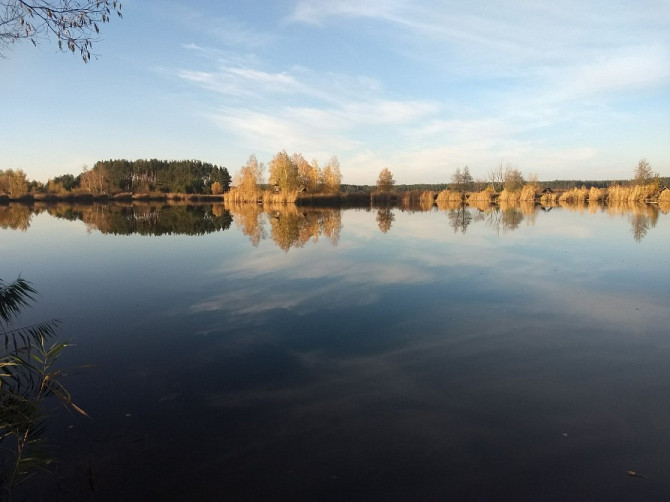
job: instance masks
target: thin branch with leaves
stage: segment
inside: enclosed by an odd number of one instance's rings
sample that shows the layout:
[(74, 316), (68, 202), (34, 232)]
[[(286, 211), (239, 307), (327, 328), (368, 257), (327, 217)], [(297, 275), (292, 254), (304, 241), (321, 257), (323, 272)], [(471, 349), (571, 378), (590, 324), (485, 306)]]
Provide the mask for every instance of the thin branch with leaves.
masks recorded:
[(28, 40), (36, 46), (39, 41), (55, 39), (59, 49), (64, 52), (79, 53), (85, 63), (91, 60), (93, 43), (99, 40), (100, 26), (109, 22), (114, 16), (122, 18), (122, 4), (116, 0), (35, 0), (31, 1), (13, 0), (0, 0), (0, 54), (12, 44), (22, 40)]

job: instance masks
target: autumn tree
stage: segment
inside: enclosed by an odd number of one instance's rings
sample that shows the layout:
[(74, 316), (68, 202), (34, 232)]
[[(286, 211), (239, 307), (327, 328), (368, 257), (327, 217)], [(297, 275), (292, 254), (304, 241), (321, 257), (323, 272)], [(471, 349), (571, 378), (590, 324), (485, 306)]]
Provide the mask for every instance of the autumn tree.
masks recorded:
[(298, 190), (300, 183), (298, 168), (286, 151), (281, 151), (270, 161), (270, 175), (269, 182), (277, 187), (279, 191), (286, 193), (294, 192)]
[(377, 191), (384, 193), (390, 192), (395, 184), (395, 181), (391, 172), (388, 168), (383, 168), (380, 173), (377, 180)]
[(327, 193), (335, 194), (340, 192), (342, 175), (341, 174), (339, 161), (337, 157), (333, 155), (324, 168), (323, 173), (323, 190)]
[(113, 16), (122, 17), (122, 4), (116, 0), (34, 0), (30, 1), (14, 0), (0, 0), (0, 55), (15, 42), (27, 40), (36, 46), (38, 42), (45, 40), (55, 41), (62, 52), (78, 52), (84, 62), (90, 61), (93, 42), (99, 41), (100, 26), (109, 22)]
[(638, 163), (634, 171), (633, 183), (637, 185), (644, 185), (649, 184), (653, 182), (655, 178), (658, 178), (658, 174), (653, 171), (649, 162), (645, 159), (641, 159)]
[(220, 182), (216, 181), (211, 185), (211, 194), (214, 195), (219, 195), (223, 193), (223, 188)]
[(520, 171), (516, 168), (512, 168), (511, 166), (507, 166), (504, 175), (503, 183), (504, 189), (512, 192), (520, 190), (524, 184), (524, 179)]
[(68, 193), (64, 186), (62, 182), (57, 182), (51, 179), (49, 179), (47, 183), (46, 189), (46, 193), (53, 194), (63, 194)]
[(239, 195), (242, 200), (251, 201), (257, 199), (258, 190), (258, 186), (261, 181), (263, 166), (263, 164), (259, 163), (255, 155), (251, 155), (246, 163), (235, 176), (235, 183)]
[(307, 191), (311, 193), (318, 192), (323, 182), (323, 173), (319, 166), (317, 159), (313, 159), (306, 177), (303, 182)]
[(312, 167), (309, 162), (305, 159), (303, 155), (299, 153), (294, 153), (291, 157), (292, 162), (294, 163), (298, 171), (299, 186), (308, 191), (308, 187), (310, 179), (310, 175)]
[(6, 170), (0, 170), (0, 192), (8, 195), (11, 197), (15, 197), (24, 194), (28, 192), (28, 181), (25, 173), (21, 170), (15, 170), (10, 169)]
[(85, 167), (80, 179), (81, 186), (86, 192), (97, 194), (109, 193), (110, 186), (109, 185), (109, 175), (105, 166), (101, 163), (96, 163), (93, 169), (89, 170)]

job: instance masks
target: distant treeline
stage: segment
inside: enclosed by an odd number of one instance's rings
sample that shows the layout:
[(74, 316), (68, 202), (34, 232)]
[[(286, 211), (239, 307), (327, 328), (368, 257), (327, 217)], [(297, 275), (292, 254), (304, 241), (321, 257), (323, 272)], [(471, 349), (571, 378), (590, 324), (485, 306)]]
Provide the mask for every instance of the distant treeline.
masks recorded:
[[(392, 189), (399, 192), (420, 191), (440, 191), (446, 189), (449, 185), (446, 183), (442, 183), (438, 184), (395, 184)], [(367, 185), (341, 184), (341, 191), (346, 193), (374, 192), (379, 188), (375, 185)]]
[(132, 161), (122, 159), (97, 162), (91, 170), (86, 170), (76, 177), (69, 174), (57, 177), (49, 181), (45, 188), (45, 193), (61, 193), (79, 190), (95, 194), (136, 193), (149, 193), (153, 192), (199, 194), (221, 194), (229, 189), (231, 178), (226, 168), (197, 160), (173, 160), (143, 159)]
[[(586, 187), (607, 188), (611, 186), (618, 185), (626, 186), (631, 184), (631, 180), (554, 180), (552, 181), (538, 181), (537, 184), (541, 189), (548, 188), (555, 190), (570, 190), (574, 188)], [(446, 189), (457, 189), (454, 183), (440, 183), (438, 184), (398, 184), (393, 187), (394, 191), (400, 192), (421, 191), (430, 191), (439, 192)], [(365, 192), (373, 192), (378, 188), (374, 185), (364, 185), (342, 184), (341, 191), (346, 193)], [(473, 191), (482, 190), (491, 183), (474, 181), (469, 189)], [(660, 182), (664, 186), (670, 187), (670, 177), (659, 177)]]

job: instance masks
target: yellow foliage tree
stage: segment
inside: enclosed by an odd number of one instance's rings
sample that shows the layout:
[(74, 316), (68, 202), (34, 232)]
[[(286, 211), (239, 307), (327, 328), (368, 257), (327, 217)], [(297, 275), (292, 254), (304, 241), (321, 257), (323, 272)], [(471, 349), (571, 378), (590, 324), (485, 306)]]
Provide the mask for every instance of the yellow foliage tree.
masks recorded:
[(333, 156), (325, 166), (323, 172), (323, 190), (327, 193), (337, 193), (340, 191), (342, 175), (341, 174), (339, 161), (337, 157)]
[(386, 193), (390, 192), (393, 188), (395, 181), (391, 172), (388, 168), (383, 168), (380, 173), (377, 182), (377, 189), (379, 192)]
[(211, 191), (212, 195), (219, 195), (223, 193), (223, 188), (220, 182), (217, 181), (213, 183), (211, 187)]

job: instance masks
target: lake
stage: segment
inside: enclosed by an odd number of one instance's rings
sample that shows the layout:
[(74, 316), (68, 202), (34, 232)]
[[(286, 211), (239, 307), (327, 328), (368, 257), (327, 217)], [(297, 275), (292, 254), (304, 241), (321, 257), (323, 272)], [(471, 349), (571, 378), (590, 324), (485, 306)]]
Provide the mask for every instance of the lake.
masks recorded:
[(64, 383), (91, 419), (57, 410), (49, 420), (48, 438), (58, 460), (54, 473), (32, 487), (50, 500), (274, 500), (413, 500), (556, 500), (670, 500), (670, 213), (653, 206), (617, 208), (512, 206), (499, 209), (451, 206), (426, 210), (273, 208), (264, 212), (257, 206), (144, 206), (0, 206), (0, 277), (7, 282), (21, 275), (40, 292), (36, 303), (21, 318), (23, 324), (53, 318), (63, 320), (58, 336), (73, 342), (59, 362), (70, 371)]

